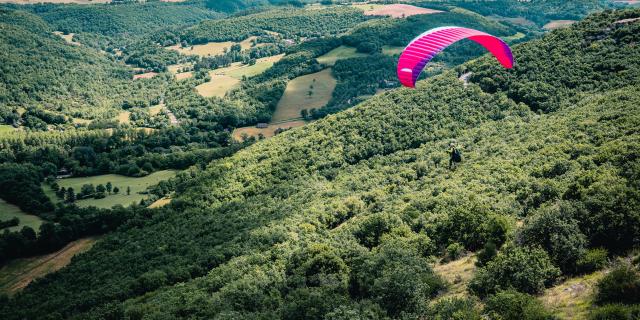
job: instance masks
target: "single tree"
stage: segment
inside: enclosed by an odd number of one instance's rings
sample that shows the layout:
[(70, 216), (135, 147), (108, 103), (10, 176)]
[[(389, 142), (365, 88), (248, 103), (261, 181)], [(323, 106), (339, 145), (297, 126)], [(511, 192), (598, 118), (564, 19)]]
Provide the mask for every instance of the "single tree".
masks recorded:
[(106, 190), (105, 186), (102, 184), (98, 184), (96, 188), (96, 192), (100, 193), (104, 193)]
[(114, 194), (118, 194), (120, 190), (117, 186), (113, 188), (113, 192)]
[(107, 192), (110, 194), (112, 192), (113, 186), (111, 182), (107, 182), (106, 187)]
[(128, 185), (126, 191), (127, 195), (130, 195), (131, 191), (130, 185), (129, 187)]
[(66, 200), (68, 203), (72, 203), (76, 201), (76, 196), (73, 188), (71, 187), (70, 186), (67, 190)]

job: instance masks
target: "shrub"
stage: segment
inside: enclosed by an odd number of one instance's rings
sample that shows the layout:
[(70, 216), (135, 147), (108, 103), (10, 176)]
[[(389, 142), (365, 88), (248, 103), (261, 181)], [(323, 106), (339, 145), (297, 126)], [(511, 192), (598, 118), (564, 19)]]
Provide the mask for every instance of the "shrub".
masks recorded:
[(475, 302), (470, 299), (459, 298), (453, 297), (455, 298), (444, 299), (440, 300), (429, 309), (427, 319), (444, 320), (478, 320), (482, 319), (479, 311), (475, 306)]
[(539, 248), (517, 247), (512, 246), (498, 253), (497, 256), (484, 267), (479, 269), (469, 285), (469, 290), (480, 297), (484, 297), (502, 290), (513, 289), (523, 292), (534, 294), (542, 292), (546, 286), (550, 286), (553, 282), (560, 274), (560, 270), (552, 264), (546, 252)]
[(628, 306), (620, 304), (610, 304), (595, 309), (595, 310), (590, 313), (589, 320), (634, 320), (640, 318), (640, 306), (636, 305), (632, 306)]
[(489, 297), (485, 302), (485, 307), (484, 311), (488, 314), (491, 319), (508, 319), (533, 320), (554, 319), (554, 318), (535, 297), (528, 294), (522, 293), (512, 290), (503, 291)]
[(608, 255), (608, 251), (603, 248), (595, 248), (593, 249), (589, 249), (577, 262), (577, 266), (578, 272), (585, 273), (590, 273), (601, 269), (605, 267), (607, 263)]
[(558, 205), (550, 207), (541, 208), (538, 213), (529, 218), (519, 234), (518, 239), (521, 244), (529, 246), (540, 246), (548, 252), (550, 258), (563, 272), (576, 273), (576, 263), (579, 258), (584, 255), (586, 243), (586, 238), (579, 229), (577, 221), (570, 216), (565, 215), (559, 209)]
[(624, 303), (629, 304), (636, 303), (640, 303), (640, 275), (636, 269), (630, 265), (625, 263), (621, 263), (599, 281), (597, 284), (598, 291), (596, 297), (596, 302), (600, 304), (613, 303)]
[(497, 255), (497, 250), (496, 246), (493, 242), (489, 241), (491, 242), (487, 242), (482, 250), (478, 252), (477, 257), (476, 266), (480, 267), (484, 266), (490, 261)]
[(461, 244), (457, 243), (453, 243), (448, 246), (447, 246), (445, 254), (445, 261), (451, 261), (456, 260), (462, 256), (464, 254), (465, 250), (463, 246)]

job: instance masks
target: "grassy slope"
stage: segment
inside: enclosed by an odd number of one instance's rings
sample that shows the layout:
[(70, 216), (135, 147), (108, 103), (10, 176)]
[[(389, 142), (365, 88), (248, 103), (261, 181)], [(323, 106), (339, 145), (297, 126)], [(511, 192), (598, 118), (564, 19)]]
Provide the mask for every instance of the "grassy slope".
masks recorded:
[(27, 286), (31, 282), (48, 274), (56, 271), (69, 264), (75, 255), (89, 250), (97, 240), (97, 238), (86, 238), (71, 242), (61, 249), (52, 253), (40, 256), (13, 260), (8, 264), (0, 268), (0, 293), (7, 294), (13, 294)]
[[(16, 231), (20, 230), (24, 226), (28, 226), (37, 231), (42, 223), (42, 219), (36, 216), (27, 214), (19, 209), (17, 206), (8, 203), (0, 198), (0, 220), (5, 221), (17, 216), (20, 220), (20, 225), (8, 228), (6, 228), (10, 231)], [(2, 229), (3, 231), (6, 229)]]
[[(336, 81), (331, 74), (331, 69), (326, 69), (319, 72), (295, 78), (288, 83), (285, 91), (279, 102), (270, 122), (279, 122), (299, 118), (301, 117), (301, 110), (305, 109), (309, 110), (313, 108), (319, 108), (325, 106), (330, 99), (336, 85)], [(311, 90), (311, 95), (308, 94)]]
[[(149, 316), (207, 316), (224, 312), (228, 315), (245, 312), (244, 308), (277, 309), (287, 291), (286, 268), (294, 254), (311, 245), (325, 245), (353, 268), (353, 257), (368, 253), (353, 234), (364, 220), (376, 216), (386, 216), (400, 224), (396, 233), (382, 241), (398, 237), (403, 240), (423, 225), (446, 216), (457, 207), (480, 208), (508, 216), (521, 215), (532, 199), (551, 189), (560, 196), (578, 176), (593, 175), (595, 187), (624, 180), (623, 159), (619, 155), (639, 150), (640, 79), (632, 72), (625, 73), (600, 70), (601, 77), (591, 91), (559, 81), (556, 89), (575, 97), (576, 103), (559, 103), (555, 112), (539, 115), (499, 93), (489, 94), (473, 83), (465, 88), (454, 73), (450, 72), (420, 83), (418, 90), (400, 89), (372, 99), (352, 109), (256, 144), (229, 158), (215, 162), (173, 201), (179, 205), (175, 211), (165, 211), (141, 227), (124, 228), (109, 237), (114, 245), (99, 245), (58, 274), (54, 280), (30, 287), (3, 313), (18, 318), (23, 314), (42, 314), (53, 309), (68, 315), (78, 307), (90, 308), (100, 304), (91, 301), (122, 301), (124, 296), (126, 310), (145, 310)], [(561, 62), (577, 70), (593, 68), (589, 64), (577, 65), (573, 56), (538, 55), (532, 48), (541, 44), (537, 42), (516, 47), (516, 57), (529, 61), (511, 74), (498, 73), (497, 77), (510, 77), (513, 85), (529, 83), (528, 73), (539, 74), (538, 81), (552, 80), (547, 72), (537, 72), (545, 62), (555, 67)], [(170, 284), (143, 296), (121, 291), (150, 270), (166, 272), (169, 264), (193, 267), (197, 265), (212, 271), (175, 286)], [(453, 172), (445, 168), (447, 144), (454, 136), (464, 147), (465, 162)], [(587, 39), (590, 33), (574, 32), (573, 27), (548, 37), (549, 46), (563, 47), (569, 31)], [(616, 54), (628, 53), (631, 59), (640, 56), (637, 50), (623, 43), (605, 49)], [(560, 175), (545, 177), (544, 172), (557, 163), (565, 163), (568, 169)], [(42, 305), (38, 299), (48, 292), (63, 292)], [(274, 296), (274, 302), (256, 306), (249, 301)], [(91, 276), (80, 277), (89, 263), (101, 267), (91, 269)], [(487, 56), (477, 68), (488, 68), (491, 60)], [(572, 54), (578, 56), (588, 49), (577, 47)], [(592, 44), (610, 43), (609, 35)], [(157, 253), (159, 247), (168, 250), (161, 255), (144, 253)], [(70, 291), (64, 284), (73, 280), (74, 286)], [(107, 293), (97, 288), (109, 288)]]
[[(156, 172), (144, 177), (137, 178), (111, 174), (97, 176), (62, 179), (57, 181), (59, 186), (67, 188), (72, 187), (76, 193), (80, 192), (82, 185), (87, 184), (93, 184), (95, 188), (99, 184), (106, 185), (107, 182), (111, 182), (114, 187), (118, 187), (120, 191), (118, 195), (113, 194), (101, 199), (85, 199), (76, 201), (77, 205), (81, 207), (94, 206), (101, 208), (110, 208), (115, 205), (120, 205), (127, 206), (133, 203), (137, 203), (146, 197), (146, 195), (137, 193), (145, 191), (147, 187), (157, 184), (159, 181), (168, 179), (176, 175), (176, 171), (164, 170)], [(42, 185), (46, 195), (53, 201), (60, 201), (48, 185)], [(126, 191), (128, 185), (131, 189), (131, 194), (127, 196)]]

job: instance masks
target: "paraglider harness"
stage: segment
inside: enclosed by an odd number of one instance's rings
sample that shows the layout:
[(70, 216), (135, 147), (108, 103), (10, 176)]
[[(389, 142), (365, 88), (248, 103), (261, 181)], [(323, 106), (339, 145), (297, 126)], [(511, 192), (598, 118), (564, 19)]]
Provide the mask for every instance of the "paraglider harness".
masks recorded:
[(452, 169), (454, 166), (454, 164), (459, 163), (462, 161), (462, 155), (460, 151), (456, 146), (452, 146), (451, 149), (450, 154), (449, 169)]

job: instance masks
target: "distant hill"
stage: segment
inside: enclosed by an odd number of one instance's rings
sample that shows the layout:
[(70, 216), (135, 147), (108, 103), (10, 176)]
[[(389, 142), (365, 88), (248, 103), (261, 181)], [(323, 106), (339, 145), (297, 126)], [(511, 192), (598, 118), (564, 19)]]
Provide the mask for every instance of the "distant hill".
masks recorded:
[(107, 55), (93, 49), (67, 43), (60, 36), (53, 34), (54, 29), (37, 16), (25, 12), (4, 9), (0, 9), (0, 49), (3, 53), (0, 57), (2, 72), (0, 76), (0, 105), (1, 115), (8, 124), (17, 107), (36, 107), (67, 116), (93, 118), (107, 115), (115, 116), (114, 109), (120, 109), (124, 100), (149, 100), (158, 95), (159, 87), (144, 84), (150, 82), (137, 82), (133, 85), (131, 69), (109, 59)]
[[(0, 316), (5, 319), (57, 317), (74, 318), (199, 318), (272, 319), (434, 318), (453, 309), (480, 319), (473, 300), (429, 305), (438, 292), (447, 290), (443, 280), (430, 269), (429, 258), (446, 256), (456, 250), (478, 251), (491, 241), (501, 251), (473, 282), (483, 285), (480, 297), (506, 287), (534, 295), (561, 275), (572, 275), (555, 250), (571, 250), (580, 256), (588, 248), (605, 247), (613, 256), (640, 246), (639, 188), (640, 164), (640, 24), (615, 22), (640, 16), (640, 9), (598, 13), (568, 28), (552, 32), (540, 39), (515, 46), (516, 68), (504, 71), (489, 55), (419, 83), (417, 89), (397, 89), (371, 99), (351, 109), (260, 142), (227, 158), (212, 162), (204, 169), (193, 169), (180, 180), (171, 206), (143, 213), (96, 244), (92, 250), (76, 258), (68, 267), (27, 287), (23, 292), (0, 303)], [(517, 220), (545, 215), (566, 216), (559, 228), (572, 228), (572, 237), (559, 249), (534, 238), (525, 238)], [(464, 159), (454, 171), (448, 168), (448, 146), (455, 139)], [(500, 269), (516, 259), (526, 271), (516, 272)], [(473, 72), (467, 87), (458, 78), (461, 72)], [(527, 241), (539, 241), (542, 248), (527, 246)]]

